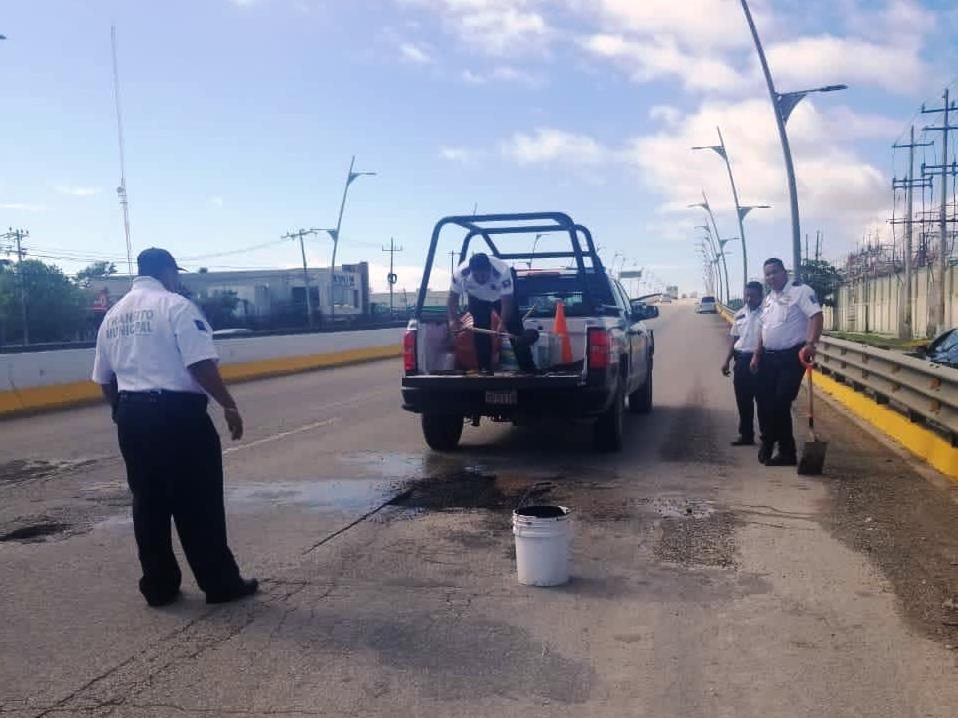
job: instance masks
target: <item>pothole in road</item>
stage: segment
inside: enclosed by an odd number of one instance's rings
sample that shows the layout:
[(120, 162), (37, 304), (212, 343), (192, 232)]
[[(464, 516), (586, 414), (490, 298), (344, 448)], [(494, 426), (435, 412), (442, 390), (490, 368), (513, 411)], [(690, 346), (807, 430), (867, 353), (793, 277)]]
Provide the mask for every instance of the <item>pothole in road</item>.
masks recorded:
[(716, 511), (710, 502), (687, 499), (664, 497), (655, 497), (649, 503), (651, 508), (655, 513), (664, 518), (676, 518), (699, 519), (711, 516)]
[(0, 542), (11, 542), (32, 543), (44, 541), (47, 538), (65, 532), (71, 528), (71, 524), (49, 521), (44, 521), (26, 525), (0, 535)]

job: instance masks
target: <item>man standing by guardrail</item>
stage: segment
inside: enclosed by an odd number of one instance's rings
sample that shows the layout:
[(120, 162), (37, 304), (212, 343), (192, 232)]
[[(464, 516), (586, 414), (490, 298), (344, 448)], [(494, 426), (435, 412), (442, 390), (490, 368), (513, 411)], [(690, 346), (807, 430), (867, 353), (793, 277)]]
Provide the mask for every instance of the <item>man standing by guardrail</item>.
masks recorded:
[[(771, 290), (761, 307), (762, 329), (758, 348), (751, 360), (750, 370), (758, 376), (759, 391), (758, 396), (759, 413), (767, 418), (758, 460), (768, 466), (793, 466), (797, 464), (797, 450), (792, 428), (791, 407), (800, 389), (804, 371), (800, 351), (809, 363), (814, 359), (816, 344), (823, 330), (823, 316), (821, 307), (813, 289), (807, 285), (788, 281), (788, 274), (779, 258), (769, 258), (763, 265), (765, 279)], [(772, 456), (776, 443), (779, 452)]]
[[(750, 364), (753, 356), (759, 345), (761, 332), (761, 310), (763, 298), (763, 287), (759, 282), (753, 281), (746, 284), (745, 295), (745, 305), (735, 313), (730, 332), (730, 347), (721, 368), (722, 373), (726, 376), (730, 374), (729, 363), (734, 359), (733, 383), (739, 417), (738, 438), (730, 443), (734, 446), (754, 445), (754, 420), (757, 402), (759, 375), (751, 373)], [(766, 421), (760, 406), (759, 417), (759, 434), (764, 437), (764, 428)]]
[(156, 607), (172, 603), (179, 595), (181, 573), (172, 549), (171, 517), (174, 521), (187, 559), (208, 603), (222, 603), (253, 594), (259, 585), (255, 579), (243, 579), (228, 545), (223, 494), (222, 452), (218, 435), (207, 413), (208, 396), (212, 396), (223, 408), (232, 439), (241, 439), (244, 427), (238, 408), (219, 375), (211, 330), (196, 305), (175, 292), (179, 285), (177, 262), (168, 251), (151, 247), (138, 255), (138, 275), (131, 289), (106, 315), (98, 333), (93, 375), (112, 407), (133, 500), (134, 533), (143, 574), (138, 587), (149, 605)]

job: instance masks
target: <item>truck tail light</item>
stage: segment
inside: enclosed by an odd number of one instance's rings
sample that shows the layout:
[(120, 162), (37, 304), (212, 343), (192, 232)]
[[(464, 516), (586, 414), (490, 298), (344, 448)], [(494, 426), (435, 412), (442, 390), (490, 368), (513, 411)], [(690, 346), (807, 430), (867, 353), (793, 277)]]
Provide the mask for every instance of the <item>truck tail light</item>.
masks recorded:
[(417, 357), (416, 336), (417, 332), (414, 330), (407, 330), (404, 335), (403, 340), (403, 353), (404, 369), (406, 373), (415, 373), (417, 370)]
[(604, 369), (608, 368), (610, 364), (611, 342), (609, 332), (603, 329), (597, 328), (590, 328), (587, 333), (588, 341), (588, 369)]

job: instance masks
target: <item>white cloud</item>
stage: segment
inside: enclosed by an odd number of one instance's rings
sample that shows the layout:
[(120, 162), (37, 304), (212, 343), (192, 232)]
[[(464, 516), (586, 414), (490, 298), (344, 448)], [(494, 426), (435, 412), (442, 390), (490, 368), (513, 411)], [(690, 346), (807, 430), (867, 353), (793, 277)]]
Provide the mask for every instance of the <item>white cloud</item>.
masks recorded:
[[(727, 179), (717, 156), (704, 152), (690, 153), (689, 146), (713, 143), (716, 125), (721, 126), (733, 167), (742, 203), (772, 203), (773, 209), (750, 216), (749, 222), (780, 222), (787, 219), (787, 195), (782, 155), (769, 102), (763, 98), (733, 103), (707, 102), (668, 131), (633, 139), (625, 155), (645, 183), (663, 197), (662, 209), (666, 214), (682, 210), (700, 197), (704, 188), (715, 211), (722, 212), (726, 225), (735, 221)], [(825, 113), (807, 100), (797, 107), (788, 126), (795, 161), (802, 218), (825, 221), (852, 233), (889, 210), (890, 192), (886, 175), (846, 146), (849, 141), (856, 139), (855, 128), (863, 128), (866, 137), (889, 121), (872, 116), (859, 117), (848, 108), (830, 108)], [(835, 135), (835, 128), (845, 124), (844, 133)]]
[[(422, 280), (423, 270), (423, 265), (406, 265), (398, 264), (394, 266), (394, 271), (397, 275), (397, 282), (394, 288), (395, 307), (400, 308), (404, 306), (404, 300), (411, 305), (415, 304)], [(389, 292), (387, 277), (389, 270), (389, 264), (369, 263), (370, 288), (372, 292)], [(449, 289), (451, 277), (448, 267), (442, 262), (437, 259), (430, 273), (429, 289), (441, 291)]]
[(692, 53), (684, 49), (672, 37), (662, 36), (653, 38), (631, 39), (619, 34), (594, 34), (579, 41), (580, 46), (594, 56), (611, 60), (628, 72), (633, 81), (641, 83), (678, 77), (687, 90), (734, 91), (743, 87), (744, 77), (733, 67), (719, 57)]
[[(602, 26), (607, 29), (645, 37), (668, 37), (680, 44), (705, 50), (734, 47), (747, 46), (750, 40), (743, 15), (737, 3), (726, 0), (608, 0), (580, 0), (571, 4), (575, 7), (592, 12), (597, 15)], [(757, 21), (761, 21), (762, 5), (753, 3)]]
[(650, 120), (660, 121), (669, 126), (676, 124), (682, 118), (682, 112), (678, 108), (667, 105), (657, 105), (650, 108), (649, 113)]
[(544, 82), (543, 78), (521, 69), (508, 65), (500, 65), (493, 68), (489, 72), (484, 74), (467, 69), (462, 72), (461, 79), (468, 84), (481, 85), (496, 81), (523, 85), (529, 87), (540, 87)]
[(421, 44), (410, 42), (404, 42), (399, 46), (400, 53), (403, 60), (416, 64), (430, 64), (434, 62), (434, 59), (426, 47)]
[(209, 199), (211, 205), (217, 208), (222, 208), (224, 205), (224, 201), (223, 197), (219, 196), (214, 196)]
[(877, 86), (889, 92), (911, 95), (916, 88), (927, 84), (930, 78), (927, 68), (916, 47), (882, 44), (856, 38), (821, 35), (813, 37), (804, 37), (791, 41), (770, 44), (767, 51), (769, 61), (776, 79), (776, 85), (802, 88), (842, 82)]
[(482, 153), (476, 150), (460, 147), (441, 147), (438, 155), (442, 159), (467, 165), (473, 164), (481, 157)]
[(228, 0), (233, 4), (240, 7), (248, 7), (258, 3), (263, 0)]
[(79, 197), (88, 197), (96, 195), (103, 191), (101, 187), (82, 186), (62, 185), (55, 185), (54, 188), (58, 193), (70, 196)]
[(607, 156), (608, 151), (592, 138), (584, 135), (575, 134), (552, 128), (537, 128), (533, 134), (516, 133), (507, 141), (503, 143), (501, 149), (504, 156), (520, 164), (540, 164), (557, 162), (565, 164), (582, 165), (594, 165), (600, 163)]
[(30, 212), (31, 213), (42, 212), (47, 210), (46, 206), (27, 203), (18, 203), (0, 203), (0, 209), (4, 209), (14, 211)]
[(535, 10), (533, 0), (399, 0), (407, 4), (427, 7), (439, 16), (444, 27), (464, 44), (481, 53), (496, 56), (510, 56), (542, 54), (547, 48), (554, 31), (541, 13)]

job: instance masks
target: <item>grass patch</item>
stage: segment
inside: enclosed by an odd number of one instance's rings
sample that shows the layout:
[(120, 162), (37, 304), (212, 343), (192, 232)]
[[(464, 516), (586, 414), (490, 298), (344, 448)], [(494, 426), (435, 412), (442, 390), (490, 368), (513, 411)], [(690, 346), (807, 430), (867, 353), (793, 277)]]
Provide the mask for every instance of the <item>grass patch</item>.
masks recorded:
[(929, 339), (901, 339), (891, 335), (872, 333), (862, 333), (830, 331), (825, 334), (833, 338), (860, 343), (879, 348), (904, 351), (915, 351), (928, 345)]

